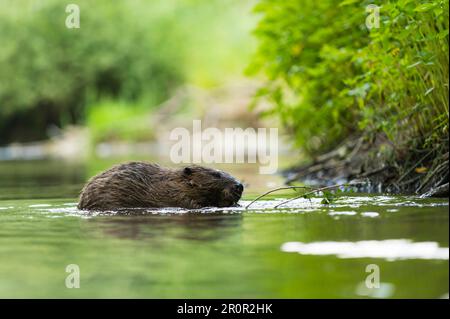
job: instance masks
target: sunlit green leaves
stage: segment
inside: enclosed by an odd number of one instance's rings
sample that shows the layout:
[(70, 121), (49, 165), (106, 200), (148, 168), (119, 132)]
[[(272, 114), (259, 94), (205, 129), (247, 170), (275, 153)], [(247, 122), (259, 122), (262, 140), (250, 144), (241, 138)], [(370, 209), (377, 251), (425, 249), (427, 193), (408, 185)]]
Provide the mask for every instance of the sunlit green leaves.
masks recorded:
[[(422, 140), (424, 135), (431, 136), (430, 132), (448, 122), (448, 12), (449, 0), (416, 1), (410, 0), (390, 0), (380, 4), (380, 28), (368, 31), (365, 25), (366, 13), (365, 8), (372, 2), (348, 0), (337, 2), (329, 0), (319, 1), (303, 1), (261, 0), (258, 10), (262, 18), (255, 32), (260, 42), (255, 61), (259, 61), (254, 69), (264, 71), (272, 82), (270, 90), (277, 90), (277, 96), (282, 97), (287, 90), (297, 93), (297, 100), (291, 98), (288, 103), (284, 98), (276, 99), (275, 111), (289, 130), (294, 133), (297, 144), (308, 153), (313, 155), (336, 146), (348, 135), (356, 132), (370, 134), (385, 134), (391, 141), (399, 146), (413, 139)], [(414, 105), (426, 106), (426, 111), (415, 112)], [(448, 131), (437, 135), (436, 141), (448, 135)], [(441, 119), (436, 124), (432, 119)]]
[(321, 202), (323, 204), (327, 205), (331, 204), (334, 200), (335, 199), (335, 195), (332, 192), (328, 191), (324, 191), (323, 194), (323, 198)]

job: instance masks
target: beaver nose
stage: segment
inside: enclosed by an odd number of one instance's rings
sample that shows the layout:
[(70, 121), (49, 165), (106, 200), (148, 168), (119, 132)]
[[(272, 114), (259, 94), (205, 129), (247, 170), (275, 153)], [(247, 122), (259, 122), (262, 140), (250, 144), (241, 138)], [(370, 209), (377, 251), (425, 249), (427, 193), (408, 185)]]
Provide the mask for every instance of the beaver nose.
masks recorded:
[(244, 188), (244, 187), (241, 183), (237, 183), (234, 187), (234, 188), (237, 192), (242, 193)]

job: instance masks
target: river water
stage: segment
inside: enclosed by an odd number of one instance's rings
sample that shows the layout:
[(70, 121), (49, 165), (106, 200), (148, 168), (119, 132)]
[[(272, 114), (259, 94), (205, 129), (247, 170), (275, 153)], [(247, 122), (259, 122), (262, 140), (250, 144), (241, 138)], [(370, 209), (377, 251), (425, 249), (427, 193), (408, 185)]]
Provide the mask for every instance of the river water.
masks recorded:
[[(45, 161), (0, 162), (0, 297), (79, 298), (83, 297), (166, 298), (448, 298), (449, 284), (449, 212), (448, 199), (422, 199), (412, 196), (392, 196), (385, 194), (350, 194), (340, 197), (330, 205), (323, 205), (320, 198), (296, 200), (278, 209), (272, 208), (293, 193), (277, 193), (245, 209), (250, 200), (267, 190), (283, 185), (280, 177), (259, 175), (256, 167), (239, 165), (225, 168), (235, 176), (243, 180), (247, 186), (239, 208), (192, 211), (174, 209), (135, 211), (124, 214), (90, 214), (76, 210), (77, 195), (83, 184), (89, 177), (121, 160), (116, 159), (73, 163)], [(80, 288), (66, 288), (67, 278), (73, 274), (69, 265), (77, 265)]]

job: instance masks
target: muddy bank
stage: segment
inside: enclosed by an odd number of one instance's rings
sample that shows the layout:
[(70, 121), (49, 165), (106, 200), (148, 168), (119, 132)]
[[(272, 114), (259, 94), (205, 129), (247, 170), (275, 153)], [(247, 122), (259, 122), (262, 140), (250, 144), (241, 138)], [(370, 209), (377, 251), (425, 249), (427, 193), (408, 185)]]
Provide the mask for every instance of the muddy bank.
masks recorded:
[(375, 138), (359, 137), (350, 138), (332, 151), (317, 157), (311, 161), (283, 171), (287, 185), (299, 182), (315, 186), (325, 186), (345, 183), (355, 180), (360, 180), (364, 182), (360, 187), (361, 192), (379, 192), (401, 194), (413, 194), (428, 197), (449, 197), (449, 157), (448, 146), (423, 150), (411, 149), (406, 151), (397, 149), (382, 136), (376, 136)]

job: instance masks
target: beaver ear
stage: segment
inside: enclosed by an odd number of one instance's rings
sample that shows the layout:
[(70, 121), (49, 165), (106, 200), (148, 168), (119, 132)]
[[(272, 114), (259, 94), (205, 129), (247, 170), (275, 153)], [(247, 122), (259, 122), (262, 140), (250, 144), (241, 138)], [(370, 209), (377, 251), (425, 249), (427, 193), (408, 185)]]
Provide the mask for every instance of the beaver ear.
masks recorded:
[(186, 175), (192, 175), (193, 172), (191, 168), (189, 167), (185, 167), (183, 171), (183, 174)]

